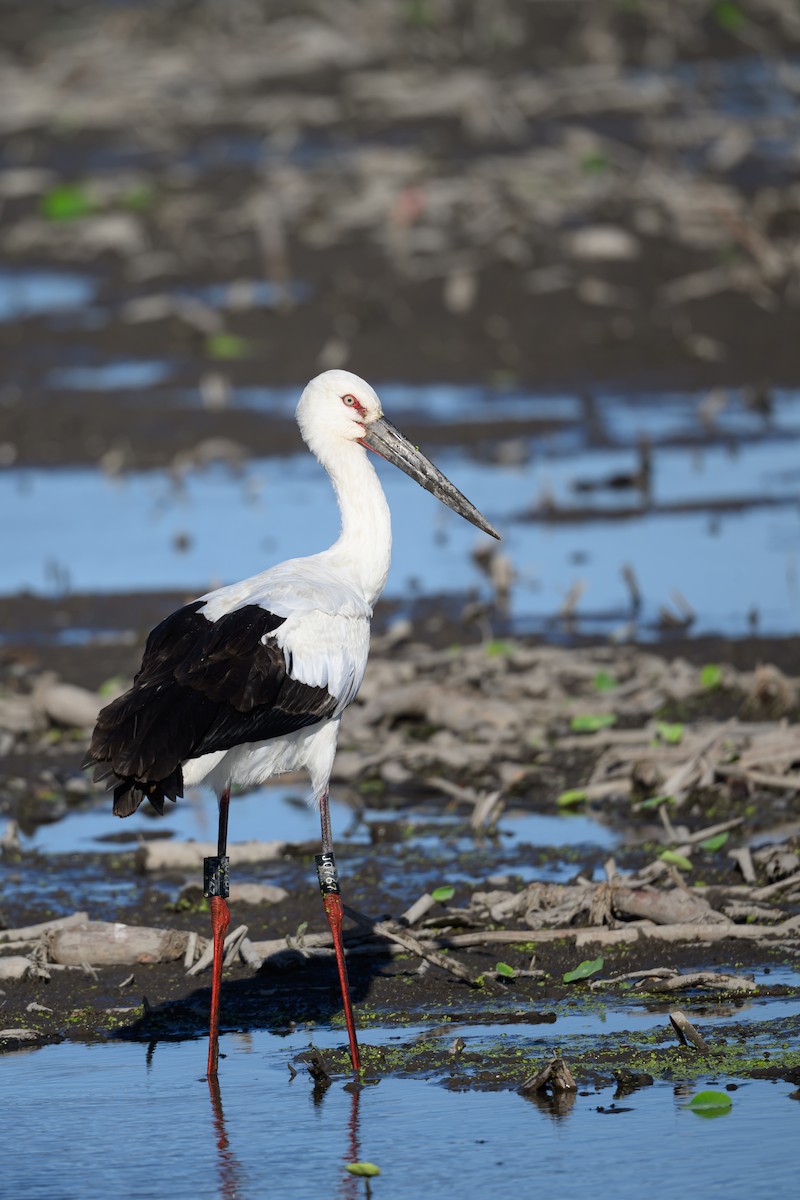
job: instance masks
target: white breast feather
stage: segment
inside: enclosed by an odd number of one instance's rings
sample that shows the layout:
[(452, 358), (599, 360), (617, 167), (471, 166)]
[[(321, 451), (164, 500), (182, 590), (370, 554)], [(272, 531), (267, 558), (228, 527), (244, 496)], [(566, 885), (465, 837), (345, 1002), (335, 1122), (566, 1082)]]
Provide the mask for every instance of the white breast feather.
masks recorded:
[(271, 635), (284, 652), (287, 667), (293, 678), (309, 686), (324, 687), (338, 700), (337, 715), (353, 700), (361, 684), (366, 666), (369, 648), (369, 623), (365, 619), (317, 612), (304, 611), (291, 616)]
[(204, 597), (203, 614), (212, 621), (249, 604), (257, 604), (285, 620), (267, 637), (275, 640), (284, 652), (287, 669), (295, 679), (310, 686), (325, 687), (338, 701), (337, 716), (357, 694), (365, 671), (369, 647), (369, 624), (373, 610), (361, 592), (346, 581), (329, 560), (328, 551), (308, 558), (289, 560), (247, 580), (211, 592)]

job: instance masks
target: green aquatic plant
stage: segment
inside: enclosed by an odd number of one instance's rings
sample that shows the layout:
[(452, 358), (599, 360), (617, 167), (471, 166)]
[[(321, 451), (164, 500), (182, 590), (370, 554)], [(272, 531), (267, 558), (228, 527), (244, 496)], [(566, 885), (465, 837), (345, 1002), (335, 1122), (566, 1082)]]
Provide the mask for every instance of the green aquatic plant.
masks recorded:
[(556, 803), (559, 808), (574, 808), (587, 801), (587, 794), (585, 789), (569, 789), (559, 794)]
[(713, 836), (707, 838), (699, 843), (701, 849), (711, 852), (715, 851), (723, 847), (729, 839), (729, 831), (724, 831)]
[(682, 741), (685, 731), (685, 727), (683, 723), (677, 722), (672, 723), (659, 720), (656, 724), (656, 733), (659, 740), (667, 744), (678, 744)]
[(684, 1106), (704, 1117), (715, 1117), (726, 1114), (732, 1107), (732, 1100), (728, 1093), (715, 1090), (705, 1090), (696, 1094), (688, 1104)]
[(720, 687), (722, 680), (722, 669), (716, 664), (707, 664), (702, 667), (700, 674), (700, 683), (703, 688), (709, 690), (713, 690)]
[(249, 350), (249, 344), (246, 339), (234, 334), (225, 332), (218, 332), (209, 337), (207, 343), (207, 352), (211, 358), (223, 360), (233, 360), (245, 358)]
[(75, 184), (63, 184), (57, 186), (46, 193), (41, 200), (41, 212), (49, 221), (60, 222), (74, 220), (89, 215), (94, 211), (94, 206), (86, 191), (82, 186)]
[(617, 723), (617, 714), (609, 713), (601, 713), (599, 714), (581, 714), (571, 717), (570, 727), (573, 732), (581, 732), (590, 733), (611, 727)]
[(582, 961), (577, 967), (563, 975), (563, 982), (568, 983), (584, 979), (602, 970), (604, 963), (604, 958), (601, 956), (595, 959)]
[(616, 678), (607, 671), (601, 669), (595, 675), (592, 681), (592, 685), (596, 691), (603, 692), (614, 690), (618, 685)]
[(688, 871), (692, 870), (692, 864), (690, 859), (674, 850), (666, 849), (659, 856), (660, 860), (669, 864), (677, 867), (681, 870)]

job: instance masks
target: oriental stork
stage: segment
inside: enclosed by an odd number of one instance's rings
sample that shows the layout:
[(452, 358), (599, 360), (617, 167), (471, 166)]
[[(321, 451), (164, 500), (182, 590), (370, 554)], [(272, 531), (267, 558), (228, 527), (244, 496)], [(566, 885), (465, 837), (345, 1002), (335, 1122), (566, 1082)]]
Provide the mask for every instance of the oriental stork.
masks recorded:
[(189, 786), (204, 782), (215, 788), (219, 801), (218, 854), (205, 860), (204, 889), (210, 901), (213, 942), (213, 962), (208, 1064), (209, 1081), (217, 1076), (219, 1009), (224, 937), (229, 924), (227, 834), (230, 788), (259, 786), (276, 774), (304, 769), (309, 775), (321, 823), (321, 853), (316, 858), (320, 887), (334, 945), (353, 1069), (359, 1071), (359, 1056), (342, 941), (342, 904), (333, 850), (328, 790), (342, 714), (359, 690), (368, 658), (370, 618), (389, 571), (391, 544), (390, 510), (366, 452), (368, 448), (397, 466), (476, 527), (498, 538), (495, 529), (419, 450), (385, 419), (377, 393), (362, 378), (342, 370), (329, 370), (314, 378), (301, 394), (296, 416), (304, 441), (330, 476), (341, 513), (341, 535), (330, 548), (308, 557), (290, 559), (248, 579), (212, 591), (168, 616), (149, 635), (140, 669), (130, 690), (101, 710), (87, 760), (114, 793), (113, 812), (120, 817), (130, 816), (145, 799), (160, 813)]

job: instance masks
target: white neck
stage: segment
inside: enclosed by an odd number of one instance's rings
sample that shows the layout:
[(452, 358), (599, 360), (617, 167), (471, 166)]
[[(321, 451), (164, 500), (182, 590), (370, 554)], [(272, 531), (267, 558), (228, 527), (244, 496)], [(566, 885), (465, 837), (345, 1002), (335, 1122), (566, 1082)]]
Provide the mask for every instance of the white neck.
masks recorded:
[(391, 525), (389, 508), (376, 473), (364, 448), (355, 442), (350, 443), (339, 441), (333, 454), (318, 455), (330, 476), (337, 498), (341, 515), (341, 532), (339, 538), (326, 554), (335, 559), (339, 567), (345, 570), (364, 595), (370, 605), (374, 605), (385, 585), (391, 558)]

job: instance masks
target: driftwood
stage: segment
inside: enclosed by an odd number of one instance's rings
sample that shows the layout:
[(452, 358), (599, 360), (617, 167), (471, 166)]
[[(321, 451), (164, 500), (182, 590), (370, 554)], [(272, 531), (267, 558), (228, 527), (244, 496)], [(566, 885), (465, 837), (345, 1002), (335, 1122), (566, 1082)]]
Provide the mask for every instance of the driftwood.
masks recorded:
[(19, 955), (13, 955), (0, 959), (0, 982), (17, 982), (36, 975), (40, 976), (44, 974), (29, 958)]
[(731, 922), (704, 924), (680, 924), (661, 926), (645, 920), (633, 922), (616, 929), (584, 927), (567, 927), (532, 930), (528, 928), (509, 930), (498, 930), (459, 934), (441, 934), (430, 938), (429, 944), (442, 948), (455, 949), (494, 943), (506, 944), (563, 940), (574, 941), (578, 947), (591, 944), (606, 945), (635, 942), (643, 939), (668, 942), (717, 942), (730, 939), (767, 940), (790, 937), (796, 939), (800, 936), (800, 916), (795, 916), (775, 925), (738, 925)]
[(756, 880), (756, 875), (751, 852), (748, 847), (740, 847), (729, 852), (729, 857), (735, 861), (739, 867), (743, 878), (747, 884), (754, 884)]
[(0, 930), (0, 943), (32, 942), (38, 940), (43, 935), (51, 931), (68, 928), (88, 921), (88, 914), (84, 912), (77, 912), (66, 917), (59, 918), (29, 926), (12, 929)]
[[(682, 886), (664, 889), (647, 886), (628, 886), (615, 873), (611, 882), (596, 884), (586, 882), (576, 885), (533, 883), (516, 893), (498, 892), (474, 892), (469, 909), (463, 910), (464, 919), (472, 923), (484, 924), (486, 915), (493, 923), (501, 924), (520, 916), (533, 930), (567, 925), (594, 926), (611, 924), (614, 919), (642, 918), (664, 925), (696, 923), (723, 922), (727, 919), (712, 908), (705, 897), (693, 893)], [(659, 871), (665, 873), (669, 870), (667, 864), (659, 864)]]
[[(136, 867), (140, 872), (162, 871), (191, 871), (202, 870), (203, 858), (216, 855), (217, 849), (216, 843), (158, 841), (144, 843), (136, 850)], [(232, 843), (228, 849), (231, 867), (280, 859), (287, 848), (287, 843), (280, 841), (255, 841)]]
[(760, 900), (767, 899), (780, 892), (796, 886), (800, 886), (800, 871), (797, 872), (773, 883), (753, 890), (750, 894), (754, 900)]
[(577, 1085), (568, 1064), (561, 1057), (555, 1057), (542, 1068), (523, 1082), (520, 1086), (519, 1091), (524, 1094), (532, 1094), (548, 1089), (554, 1092), (570, 1092), (577, 1091)]
[[(265, 940), (250, 943), (253, 953), (263, 961), (288, 950), (293, 952), (302, 953), (319, 948), (330, 948), (333, 944), (330, 933), (308, 933), (304, 935), (301, 943), (296, 943), (294, 939), (284, 938)], [(346, 944), (350, 941), (346, 933), (343, 938)]]
[(91, 729), (96, 722), (99, 712), (105, 701), (96, 694), (78, 686), (60, 682), (53, 676), (47, 673), (39, 678), (34, 693), (34, 699), (46, 716), (57, 725), (68, 727), (80, 727)]
[(682, 1045), (690, 1044), (702, 1054), (707, 1054), (709, 1049), (708, 1045), (682, 1010), (675, 1010), (669, 1013), (669, 1020)]
[(173, 961), (184, 956), (189, 934), (175, 930), (152, 928), (100, 921), (84, 923), (55, 931), (45, 936), (44, 943), (47, 959), (55, 964), (72, 965), (92, 964), (97, 965), (149, 963)]
[(725, 923), (726, 918), (714, 910), (707, 901), (679, 888), (675, 888), (665, 891), (650, 887), (632, 888), (617, 885), (610, 888), (612, 912), (619, 917), (645, 918), (662, 925), (717, 922)]
[(424, 945), (416, 938), (405, 932), (399, 932), (387, 923), (375, 923), (374, 929), (375, 933), (387, 938), (406, 950), (418, 955), (425, 960), (471, 985), (477, 983), (475, 975), (456, 960)]
[(751, 977), (731, 975), (708, 971), (710, 972), (693, 972), (684, 974), (676, 973), (668, 978), (654, 979), (647, 984), (647, 991), (668, 992), (686, 990), (696, 988), (707, 990), (733, 992), (753, 992), (758, 990), (755, 982)]
[[(231, 906), (246, 905), (275, 904), (280, 903), (290, 895), (286, 889), (277, 885), (246, 882), (244, 883), (230, 883), (229, 898)], [(185, 884), (179, 892), (178, 899), (179, 904), (183, 902), (192, 905), (199, 903), (203, 897), (202, 884), (198, 881), (193, 881)]]
[(402, 915), (400, 919), (406, 926), (412, 926), (418, 923), (436, 903), (430, 893), (423, 893)]
[(699, 779), (702, 772), (705, 757), (712, 751), (715, 746), (730, 730), (732, 722), (726, 722), (725, 724), (715, 727), (712, 733), (702, 739), (691, 758), (675, 770), (667, 779), (663, 786), (663, 793), (671, 797), (677, 802), (682, 802)]
[(285, 888), (276, 885), (255, 883), (235, 883), (230, 885), (230, 904), (235, 905), (241, 904), (252, 905), (268, 904), (273, 905), (281, 902), (287, 898), (289, 894)]
[(796, 774), (782, 776), (762, 771), (750, 770), (727, 764), (718, 764), (715, 769), (716, 773), (724, 778), (742, 780), (753, 786), (758, 786), (772, 790), (796, 792), (800, 790), (800, 775)]

